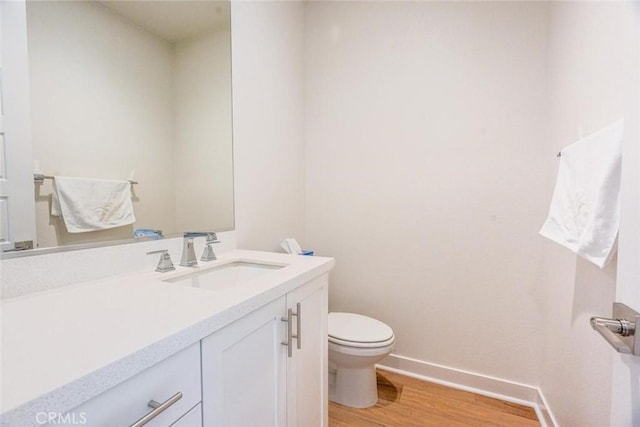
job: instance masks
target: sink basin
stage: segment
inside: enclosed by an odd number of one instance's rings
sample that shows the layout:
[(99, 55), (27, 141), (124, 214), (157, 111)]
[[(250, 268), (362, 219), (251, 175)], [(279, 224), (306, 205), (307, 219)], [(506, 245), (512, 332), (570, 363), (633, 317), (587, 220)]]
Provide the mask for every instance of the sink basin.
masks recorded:
[(218, 291), (236, 287), (240, 284), (251, 280), (287, 266), (284, 264), (275, 264), (263, 262), (240, 260), (235, 260), (210, 268), (204, 267), (200, 267), (195, 271), (175, 277), (169, 278), (163, 281), (186, 286), (190, 286), (205, 289)]

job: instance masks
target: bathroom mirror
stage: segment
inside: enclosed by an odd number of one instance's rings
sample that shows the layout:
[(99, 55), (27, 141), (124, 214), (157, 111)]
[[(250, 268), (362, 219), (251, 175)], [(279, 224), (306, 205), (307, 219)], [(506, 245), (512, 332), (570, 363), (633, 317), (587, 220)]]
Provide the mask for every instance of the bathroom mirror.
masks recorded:
[(162, 230), (164, 236), (187, 231), (207, 230), (224, 231), (234, 229), (233, 195), (230, 10), (229, 2), (209, 1), (61, 1), (27, 1), (27, 22), (34, 173), (92, 178), (133, 180), (132, 191), (136, 223), (107, 230), (68, 234), (62, 219), (50, 215), (53, 178), (34, 184), (37, 248), (132, 239), (136, 229)]

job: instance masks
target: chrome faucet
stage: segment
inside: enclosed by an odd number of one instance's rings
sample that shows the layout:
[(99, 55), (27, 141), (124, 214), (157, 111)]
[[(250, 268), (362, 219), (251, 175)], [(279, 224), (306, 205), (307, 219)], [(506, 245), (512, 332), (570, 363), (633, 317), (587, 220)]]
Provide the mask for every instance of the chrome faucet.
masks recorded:
[(213, 250), (211, 244), (220, 242), (214, 232), (185, 232), (183, 236), (184, 237), (183, 250), (180, 265), (188, 267), (197, 265), (198, 263), (195, 254), (193, 239), (197, 237), (206, 237), (206, 242), (205, 248), (200, 261), (211, 261), (217, 259)]

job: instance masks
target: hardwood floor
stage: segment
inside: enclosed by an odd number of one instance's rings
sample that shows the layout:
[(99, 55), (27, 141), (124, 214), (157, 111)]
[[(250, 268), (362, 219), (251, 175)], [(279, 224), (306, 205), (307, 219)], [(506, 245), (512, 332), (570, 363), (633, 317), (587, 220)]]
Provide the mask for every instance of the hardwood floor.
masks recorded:
[(379, 369), (377, 375), (379, 400), (375, 406), (365, 409), (348, 408), (330, 401), (329, 410), (329, 427), (417, 427), (436, 426), (441, 427), (474, 426), (540, 426), (534, 410), (528, 407), (408, 377)]

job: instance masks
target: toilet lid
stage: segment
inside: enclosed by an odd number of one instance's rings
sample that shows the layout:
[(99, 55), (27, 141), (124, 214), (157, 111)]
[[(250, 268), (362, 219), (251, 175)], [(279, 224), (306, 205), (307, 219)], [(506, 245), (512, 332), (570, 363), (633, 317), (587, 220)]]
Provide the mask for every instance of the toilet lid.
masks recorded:
[(362, 315), (351, 313), (334, 312), (328, 314), (328, 331), (329, 339), (334, 339), (334, 341), (344, 341), (354, 343), (382, 343), (390, 340), (394, 337), (392, 329), (384, 323), (375, 319)]

